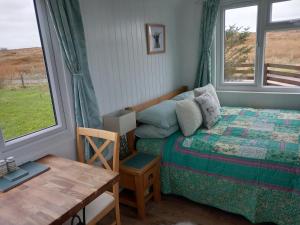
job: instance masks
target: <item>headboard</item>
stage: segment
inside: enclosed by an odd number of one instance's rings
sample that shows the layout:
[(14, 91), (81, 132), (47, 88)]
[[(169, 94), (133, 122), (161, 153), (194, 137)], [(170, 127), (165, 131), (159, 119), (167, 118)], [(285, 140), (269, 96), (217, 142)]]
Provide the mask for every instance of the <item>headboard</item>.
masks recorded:
[[(128, 107), (126, 109), (138, 112), (142, 111), (165, 100), (171, 99), (177, 95), (187, 91), (188, 89), (188, 87), (187, 86), (183, 86), (171, 92), (154, 99), (150, 100), (140, 104), (134, 106)], [(134, 130), (127, 134), (127, 140), (129, 149), (131, 152), (135, 152), (135, 139)]]

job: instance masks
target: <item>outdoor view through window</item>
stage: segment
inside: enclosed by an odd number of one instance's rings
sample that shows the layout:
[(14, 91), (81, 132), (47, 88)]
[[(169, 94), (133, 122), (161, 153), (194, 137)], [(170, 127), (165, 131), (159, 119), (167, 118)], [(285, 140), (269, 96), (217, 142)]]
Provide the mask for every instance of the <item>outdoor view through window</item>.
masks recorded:
[[(257, 13), (257, 6), (250, 6), (246, 7), (226, 10), (225, 13), (225, 42), (224, 51), (225, 55), (224, 66), (224, 78), (225, 82), (254, 82), (254, 71), (256, 43), (256, 35)], [(240, 19), (242, 18), (248, 18), (246, 19)]]
[(49, 87), (46, 66), (44, 61), (44, 57), (33, 0), (0, 0), (0, 125), (5, 141), (11, 140), (52, 126), (57, 124), (53, 107), (51, 93)]
[(255, 77), (255, 65), (256, 59), (263, 62), (263, 68), (259, 68), (258, 75), (262, 77), (264, 86), (273, 86), (296, 87), (300, 85), (300, 0), (291, 0), (276, 2), (271, 4), (271, 17), (270, 22), (274, 24), (284, 22), (287, 24), (273, 27), (272, 29), (264, 30), (264, 40), (258, 40), (264, 50), (264, 56), (256, 54), (257, 30), (257, 24), (258, 6), (248, 6), (230, 9), (225, 10), (225, 18), (224, 65), (224, 83), (236, 82), (241, 83), (254, 83)]

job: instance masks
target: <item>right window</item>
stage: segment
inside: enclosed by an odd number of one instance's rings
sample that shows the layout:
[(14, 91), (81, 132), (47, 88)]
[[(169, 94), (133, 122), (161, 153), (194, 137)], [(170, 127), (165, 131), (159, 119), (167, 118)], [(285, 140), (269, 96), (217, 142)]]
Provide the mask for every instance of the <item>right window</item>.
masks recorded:
[(220, 77), (217, 81), (218, 89), (231, 90), (264, 91), (286, 91), (284, 90), (299, 92), (300, 84), (300, 0), (267, 0), (263, 1), (247, 0), (234, 3), (229, 0), (223, 0), (217, 30), (217, 65), (222, 65), (216, 68)]
[(284, 31), (274, 31), (266, 32), (265, 38), (264, 71), (264, 86), (280, 86), (291, 87), (300, 86), (300, 30), (286, 30)]

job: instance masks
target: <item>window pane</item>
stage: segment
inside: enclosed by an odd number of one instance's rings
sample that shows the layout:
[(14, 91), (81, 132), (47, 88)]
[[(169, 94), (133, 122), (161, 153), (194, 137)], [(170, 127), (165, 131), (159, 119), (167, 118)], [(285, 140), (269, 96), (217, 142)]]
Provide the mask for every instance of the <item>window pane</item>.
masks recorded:
[(300, 19), (300, 1), (298, 0), (291, 0), (289, 1), (284, 1), (280, 2), (272, 3), (272, 14), (271, 21), (274, 22), (287, 21), (291, 20), (295, 20)]
[(275, 31), (266, 33), (265, 59), (265, 70), (264, 79), (265, 85), (272, 86), (300, 86), (300, 30), (288, 30), (284, 31)]
[(257, 16), (257, 6), (250, 6), (241, 8), (229, 9), (225, 11), (225, 23), (224, 60), (224, 82), (230, 82), (254, 83), (255, 71), (256, 45), (256, 38)]
[(1, 33), (0, 38), (0, 126), (6, 141), (56, 125), (56, 118), (53, 108), (52, 99), (47, 77), (47, 71), (44, 60), (44, 55), (37, 22), (34, 4), (32, 0), (0, 0), (0, 29)]

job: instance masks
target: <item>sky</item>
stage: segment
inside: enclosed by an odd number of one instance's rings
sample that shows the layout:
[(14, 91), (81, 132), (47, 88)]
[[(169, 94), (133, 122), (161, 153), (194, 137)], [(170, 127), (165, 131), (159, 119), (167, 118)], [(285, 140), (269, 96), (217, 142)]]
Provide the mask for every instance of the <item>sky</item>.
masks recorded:
[(35, 13), (34, 9), (33, 0), (0, 0), (0, 48), (5, 48), (12, 49), (34, 47), (39, 47), (41, 46)]
[[(249, 27), (251, 32), (255, 32), (256, 31), (257, 15), (257, 6), (250, 6), (248, 7), (233, 9), (226, 10), (225, 19), (225, 26), (227, 27), (230, 25), (234, 25), (234, 24), (240, 27), (242, 26), (245, 27)], [(272, 12), (272, 21), (279, 21), (300, 18), (300, 0), (291, 0), (289, 1), (273, 3)]]

